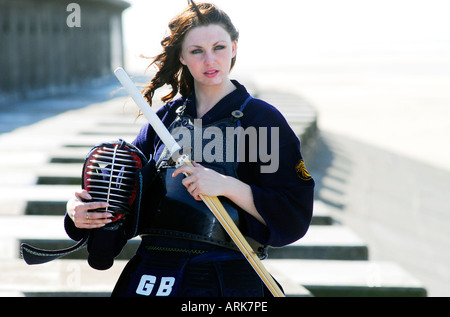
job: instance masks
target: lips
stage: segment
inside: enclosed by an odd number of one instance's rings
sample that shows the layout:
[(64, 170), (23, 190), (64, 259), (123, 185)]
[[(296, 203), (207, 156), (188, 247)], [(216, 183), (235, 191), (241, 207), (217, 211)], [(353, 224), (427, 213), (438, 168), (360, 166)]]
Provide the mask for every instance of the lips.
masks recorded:
[(210, 77), (215, 77), (218, 73), (219, 71), (215, 69), (212, 69), (205, 71), (204, 74), (206, 77), (212, 78)]

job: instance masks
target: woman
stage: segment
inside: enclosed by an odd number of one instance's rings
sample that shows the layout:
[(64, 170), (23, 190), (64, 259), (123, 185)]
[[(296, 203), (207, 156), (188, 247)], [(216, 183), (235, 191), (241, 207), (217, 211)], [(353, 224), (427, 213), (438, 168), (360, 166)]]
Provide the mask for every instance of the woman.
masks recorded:
[[(212, 4), (203, 3), (196, 5), (192, 0), (190, 5), (169, 23), (171, 34), (161, 42), (164, 50), (152, 63), (158, 67), (158, 72), (144, 90), (144, 95), (151, 106), (154, 91), (167, 83), (173, 90), (161, 99), (167, 103), (156, 113), (173, 135), (181, 135), (194, 160), (194, 166), (174, 167), (167, 151), (150, 125), (144, 125), (133, 144), (157, 165), (156, 177), (150, 177), (145, 192), (138, 232), (143, 239), (139, 249), (122, 274), (113, 292), (113, 296), (263, 296), (267, 293), (263, 283), (200, 199), (200, 195), (219, 196), (231, 217), (258, 252), (264, 253), (265, 246), (283, 246), (299, 239), (307, 232), (312, 215), (314, 182), (304, 169), (298, 139), (283, 117), (274, 107), (249, 95), (244, 86), (228, 77), (236, 61), (238, 33), (227, 15)], [(66, 224), (66, 230), (73, 238), (80, 229), (100, 228), (111, 222), (111, 214), (92, 211), (107, 205), (100, 202), (84, 202), (92, 197), (85, 191), (80, 191), (68, 202)], [(227, 135), (230, 130), (239, 133)], [(182, 98), (174, 99), (179, 92)]]

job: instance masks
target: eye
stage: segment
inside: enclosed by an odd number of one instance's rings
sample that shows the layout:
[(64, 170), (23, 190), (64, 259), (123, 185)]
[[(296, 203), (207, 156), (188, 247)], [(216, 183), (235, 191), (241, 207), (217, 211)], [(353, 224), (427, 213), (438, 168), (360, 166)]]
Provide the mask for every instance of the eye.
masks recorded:
[(213, 48), (216, 50), (221, 50), (227, 48), (223, 45), (218, 45)]
[(201, 49), (195, 49), (191, 51), (191, 54), (199, 54), (203, 52)]

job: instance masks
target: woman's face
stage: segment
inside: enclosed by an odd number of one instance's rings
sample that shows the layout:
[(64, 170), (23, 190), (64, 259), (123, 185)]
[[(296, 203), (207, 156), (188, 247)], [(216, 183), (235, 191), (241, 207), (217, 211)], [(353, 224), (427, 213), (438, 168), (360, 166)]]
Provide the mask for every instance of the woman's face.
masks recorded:
[(214, 24), (210, 24), (212, 25), (195, 27), (187, 33), (182, 44), (182, 50), (180, 58), (181, 63), (187, 66), (193, 77), (196, 87), (203, 86), (210, 86), (221, 85), (227, 81), (231, 66), (231, 60), (236, 54), (237, 45), (235, 41), (231, 41), (230, 36), (222, 26)]

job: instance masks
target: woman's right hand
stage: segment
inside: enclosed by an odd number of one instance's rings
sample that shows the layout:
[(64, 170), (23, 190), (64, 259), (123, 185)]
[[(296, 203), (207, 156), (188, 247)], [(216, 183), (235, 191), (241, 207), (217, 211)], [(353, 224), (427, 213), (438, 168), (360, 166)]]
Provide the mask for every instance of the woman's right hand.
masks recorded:
[(86, 190), (76, 191), (74, 196), (67, 203), (67, 213), (74, 223), (77, 228), (90, 229), (99, 228), (111, 222), (112, 213), (107, 212), (97, 212), (93, 210), (103, 208), (108, 208), (108, 203), (104, 202), (89, 202), (93, 199)]

